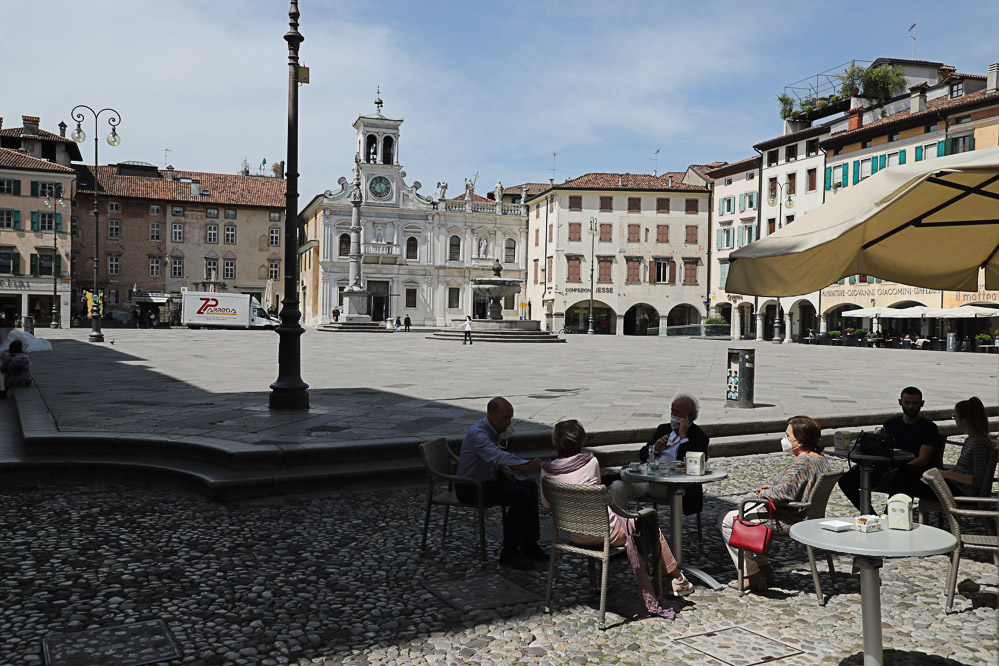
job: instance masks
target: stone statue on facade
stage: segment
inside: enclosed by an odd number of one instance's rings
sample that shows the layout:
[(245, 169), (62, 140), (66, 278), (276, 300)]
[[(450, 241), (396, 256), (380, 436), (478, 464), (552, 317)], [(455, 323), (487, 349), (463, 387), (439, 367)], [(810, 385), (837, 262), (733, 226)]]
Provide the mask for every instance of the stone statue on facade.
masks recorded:
[(445, 181), (441, 181), (437, 183), (437, 188), (438, 186), (440, 192), (439, 199), (443, 201), (446, 197), (446, 193), (448, 188), (448, 183)]
[(502, 199), (504, 191), (501, 181), (498, 180), (496, 185), (494, 189), (494, 198), (497, 203), (502, 203)]
[(465, 197), (464, 197), (466, 201), (471, 201), (473, 196), (475, 187), (474, 183), (475, 182), (468, 178), (465, 178)]
[(351, 188), (351, 201), (362, 201), (362, 195), (360, 173), (360, 157), (355, 155), (354, 176), (353, 182)]
[(528, 193), (528, 187), (525, 183), (521, 188), (521, 203), (526, 204)]
[(488, 243), (487, 238), (483, 237), (479, 239), (478, 250), (478, 257), (483, 258), (481, 257), (486, 257)]

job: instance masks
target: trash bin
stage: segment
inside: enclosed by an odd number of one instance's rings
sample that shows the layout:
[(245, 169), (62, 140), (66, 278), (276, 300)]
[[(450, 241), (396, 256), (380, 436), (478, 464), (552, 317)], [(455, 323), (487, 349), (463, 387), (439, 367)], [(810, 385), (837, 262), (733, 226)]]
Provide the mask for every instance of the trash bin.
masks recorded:
[(726, 405), (741, 408), (754, 408), (755, 363), (755, 349), (748, 349), (728, 348), (728, 361), (726, 395)]
[(951, 352), (957, 352), (959, 349), (959, 344), (957, 339), (957, 335), (954, 331), (947, 334), (946, 339), (946, 351)]
[(34, 335), (34, 329), (35, 319), (33, 315), (25, 315), (23, 318), (23, 331), (30, 334)]

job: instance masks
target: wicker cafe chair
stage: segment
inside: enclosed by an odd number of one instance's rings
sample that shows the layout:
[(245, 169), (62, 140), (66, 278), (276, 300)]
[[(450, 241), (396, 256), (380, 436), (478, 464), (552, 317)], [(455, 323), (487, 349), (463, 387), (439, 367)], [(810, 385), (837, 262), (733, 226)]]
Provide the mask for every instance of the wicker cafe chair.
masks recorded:
[(997, 497), (961, 497), (955, 498), (946, 482), (940, 474), (940, 470), (934, 468), (923, 473), (922, 480), (930, 486), (936, 495), (950, 526), (950, 530), (957, 540), (957, 545), (952, 554), (947, 586), (948, 592), (945, 608), (948, 613), (952, 609), (962, 549), (985, 551), (992, 552), (995, 563), (999, 566), (999, 537), (994, 534), (986, 535), (975, 535), (963, 533), (956, 516), (979, 517), (995, 523), (999, 517), (999, 511), (995, 508), (988, 510), (958, 508), (957, 502), (991, 504), (995, 507), (999, 501)]
[[(487, 506), (484, 502), (483, 489), (480, 482), (471, 478), (459, 477), (453, 474), (453, 466), (456, 461), (444, 438), (439, 438), (419, 445), (419, 451), (427, 473), (428, 488), (426, 510), (422, 537), (421, 552), (426, 549), (432, 507), (436, 505), (445, 507), (442, 530), (442, 545), (446, 544), (448, 521), (451, 507), (477, 509), (479, 517), (479, 532), (481, 557), (484, 562), (487, 558), (485, 532), (485, 513)], [(472, 484), (476, 489), (477, 503), (473, 505), (460, 502), (455, 494), (454, 487), (455, 483)]]
[[(808, 520), (824, 518), (829, 498), (843, 472), (821, 474), (807, 502), (790, 502), (782, 504), (782, 508), (798, 512), (803, 520)], [(806, 546), (817, 599), (819, 606), (824, 606), (826, 601), (823, 595), (816, 565), (813, 547)], [(744, 574), (745, 559), (743, 550), (738, 551), (738, 570), (739, 592), (741, 597), (744, 593)], [(826, 552), (827, 563), (834, 592), (837, 591), (834, 565), (831, 553)], [(744, 513), (747, 506), (760, 504), (760, 498), (752, 498), (741, 501), (739, 509), (739, 517), (744, 519)], [(781, 538), (788, 537), (789, 533), (785, 531), (775, 531), (774, 538)]]
[[(591, 586), (595, 585), (595, 561), (600, 560), (602, 567), (600, 588), (599, 629), (604, 630), (610, 559), (626, 552), (626, 546), (612, 547), (610, 543), (611, 528), (608, 518), (608, 505), (617, 514), (627, 518), (636, 518), (649, 513), (656, 513), (651, 509), (644, 509), (638, 513), (631, 513), (613, 505), (606, 486), (602, 485), (592, 486), (561, 483), (545, 476), (542, 480), (542, 492), (550, 505), (553, 518), (552, 541), (545, 605), (545, 613), (551, 613), (551, 602), (556, 556), (560, 552), (583, 556), (588, 559), (590, 582)], [(604, 539), (602, 547), (589, 547), (571, 543), (560, 543), (559, 531)], [(661, 561), (656, 564), (656, 589), (662, 598), (662, 572)]]
[[(982, 483), (975, 496), (968, 497), (979, 498), (988, 497), (992, 495), (992, 488), (997, 465), (999, 462), (999, 448), (992, 442), (993, 446), (987, 463), (984, 477)], [(927, 524), (928, 514), (932, 512), (940, 514), (944, 513), (943, 508), (939, 502), (920, 498), (918, 505), (918, 510), (919, 522), (923, 524)], [(991, 523), (987, 523), (991, 533), (995, 533), (991, 528)], [(956, 501), (966, 501), (962, 498)]]

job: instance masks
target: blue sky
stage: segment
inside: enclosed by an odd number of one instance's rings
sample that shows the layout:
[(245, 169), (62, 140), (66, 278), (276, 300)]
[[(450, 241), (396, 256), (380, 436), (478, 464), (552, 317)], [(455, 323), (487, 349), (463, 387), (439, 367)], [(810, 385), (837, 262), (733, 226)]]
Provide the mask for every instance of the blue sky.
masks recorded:
[[(527, 181), (563, 180), (591, 171), (652, 172), (657, 148), (659, 172), (717, 160), (732, 161), (753, 155), (752, 144), (782, 132), (775, 99), (785, 85), (847, 61), (912, 56), (908, 27), (916, 22), (915, 58), (947, 62), (962, 72), (982, 73), (999, 58), (999, 4), (980, 2), (785, 3), (781, 2), (426, 2), (302, 0), (302, 62), (311, 68), (311, 84), (301, 88), (301, 205), (350, 172), (355, 141), (352, 123), (359, 114), (373, 112), (376, 86), (381, 87), (385, 115), (405, 118), (399, 153), (410, 183), (420, 180), (426, 195), (443, 179), (457, 192), (464, 178), (479, 173), (478, 192), (490, 191), (498, 178), (506, 185)], [(53, 131), (76, 104), (115, 107), (123, 116), (119, 148), (101, 147), (101, 163), (138, 159), (164, 166), (164, 155), (178, 169), (235, 173), (245, 156), (252, 166), (284, 159), (287, 115), (287, 0), (188, 0), (72, 3), (65, 0), (0, 0), (5, 27), (0, 46), (0, 112), (6, 128), (20, 126), (21, 114), (41, 116), (43, 128)], [(93, 161), (91, 142), (84, 147), (85, 161)]]

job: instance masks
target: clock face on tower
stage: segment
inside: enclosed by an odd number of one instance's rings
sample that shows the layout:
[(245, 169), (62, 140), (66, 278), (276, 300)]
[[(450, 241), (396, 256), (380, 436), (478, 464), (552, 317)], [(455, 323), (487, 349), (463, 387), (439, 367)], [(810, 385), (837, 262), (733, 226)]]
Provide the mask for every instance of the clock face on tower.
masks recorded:
[(372, 178), (369, 184), (369, 190), (371, 194), (375, 199), (382, 200), (388, 199), (391, 196), (392, 190), (391, 182), (385, 176), (377, 176)]

